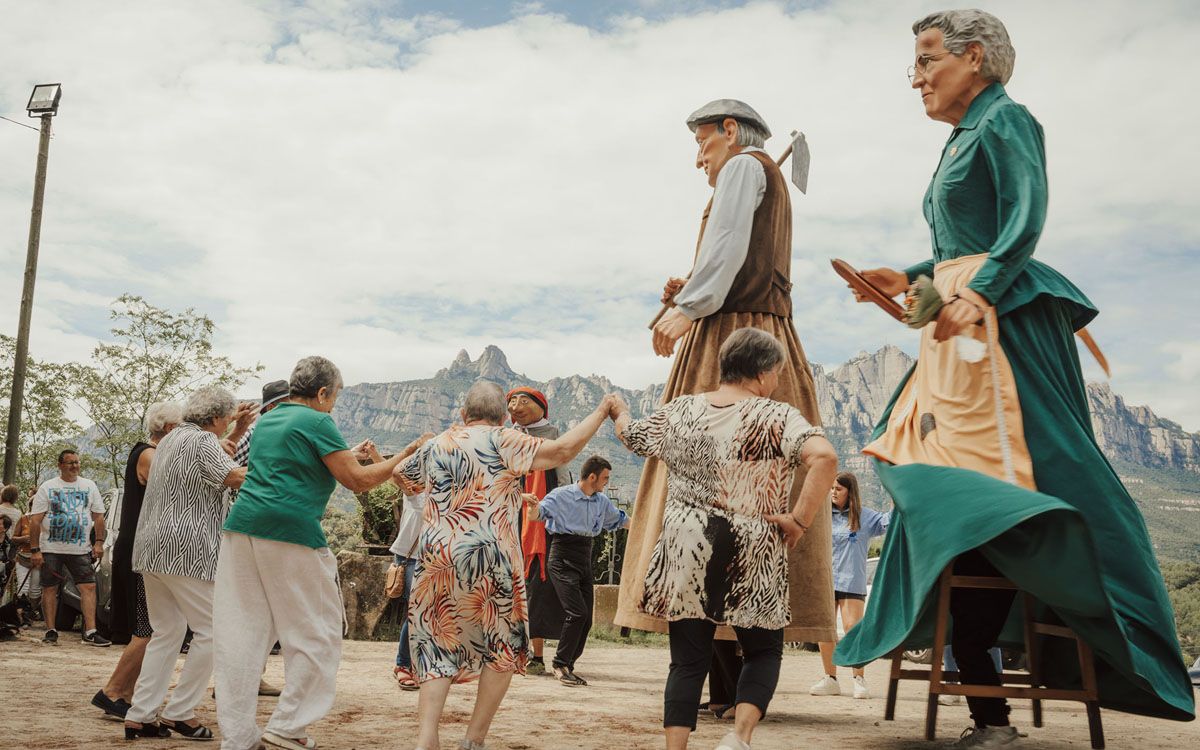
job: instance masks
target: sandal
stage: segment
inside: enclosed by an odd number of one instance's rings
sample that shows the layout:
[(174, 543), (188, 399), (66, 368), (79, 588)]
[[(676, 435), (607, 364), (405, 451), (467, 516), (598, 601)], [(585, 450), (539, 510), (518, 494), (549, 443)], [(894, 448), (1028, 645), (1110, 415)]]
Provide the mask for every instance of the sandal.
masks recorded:
[(268, 731), (262, 735), (262, 742), (268, 745), (284, 748), (291, 750), (314, 750), (317, 746), (316, 741), (310, 737), (291, 738), (287, 738)]
[(587, 682), (573, 673), (571, 670), (564, 668), (555, 668), (554, 671), (555, 676), (561, 684), (570, 687), (586, 686)]
[(166, 720), (161, 720), (166, 727), (176, 732), (182, 738), (187, 740), (202, 741), (210, 741), (214, 739), (212, 731), (206, 726), (199, 724), (195, 726), (191, 726), (182, 722), (177, 722)]
[(394, 668), (394, 675), (401, 690), (412, 691), (419, 690), (419, 684), (410, 670), (398, 666)]
[(125, 740), (133, 740), (141, 738), (166, 738), (171, 736), (171, 731), (166, 727), (162, 726), (158, 723), (151, 723), (136, 727), (124, 726)]

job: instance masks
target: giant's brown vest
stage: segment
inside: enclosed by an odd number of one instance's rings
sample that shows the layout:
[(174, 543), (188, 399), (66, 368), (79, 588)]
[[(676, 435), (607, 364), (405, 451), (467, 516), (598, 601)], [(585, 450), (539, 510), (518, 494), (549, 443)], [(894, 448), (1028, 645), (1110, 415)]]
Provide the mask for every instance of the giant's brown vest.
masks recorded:
[[(786, 180), (773, 160), (763, 152), (756, 151), (747, 153), (762, 164), (766, 177), (766, 189), (762, 200), (754, 214), (747, 257), (733, 282), (719, 313), (745, 312), (770, 314), (790, 318), (792, 314), (790, 268), (792, 214)], [(712, 205), (711, 199), (704, 212), (697, 247), (698, 253)]]

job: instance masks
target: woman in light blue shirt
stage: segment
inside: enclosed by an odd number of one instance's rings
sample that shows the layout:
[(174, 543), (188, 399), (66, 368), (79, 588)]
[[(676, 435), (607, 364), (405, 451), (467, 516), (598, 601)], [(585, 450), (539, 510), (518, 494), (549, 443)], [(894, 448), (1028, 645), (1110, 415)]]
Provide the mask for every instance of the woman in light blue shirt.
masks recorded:
[[(853, 628), (863, 618), (867, 589), (867, 555), (871, 540), (886, 533), (892, 514), (862, 507), (857, 477), (848, 471), (838, 474), (831, 491), (833, 575), (835, 606), (840, 615), (844, 633)], [(841, 691), (832, 657), (836, 642), (821, 642), (819, 646), (826, 675), (809, 689), (812, 695), (840, 695)], [(869, 697), (863, 668), (854, 668), (853, 673), (853, 698), (864, 699)]]

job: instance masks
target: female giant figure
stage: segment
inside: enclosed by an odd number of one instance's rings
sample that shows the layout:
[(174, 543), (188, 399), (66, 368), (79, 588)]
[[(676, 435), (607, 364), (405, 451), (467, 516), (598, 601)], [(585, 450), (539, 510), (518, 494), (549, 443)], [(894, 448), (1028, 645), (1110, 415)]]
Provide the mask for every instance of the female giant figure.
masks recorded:
[[(1003, 24), (987, 12), (964, 10), (935, 13), (915, 23), (916, 60), (910, 76), (930, 118), (954, 126), (923, 202), (931, 232), (934, 257), (902, 271), (879, 269), (863, 274), (888, 294), (899, 294), (921, 275), (929, 276), (946, 303), (935, 323), (924, 328), (918, 361), (892, 400), (866, 449), (900, 512), (892, 525), (866, 617), (837, 648), (837, 662), (860, 666), (908, 642), (927, 642), (932, 628), (931, 590), (941, 570), (954, 559), (956, 571), (969, 575), (999, 572), (1035, 597), (1088, 642), (1095, 651), (1101, 704), (1112, 709), (1181, 720), (1192, 719), (1195, 706), (1175, 634), (1172, 612), (1141, 514), (1095, 442), (1073, 334), (1098, 314), (1089, 300), (1059, 272), (1032, 258), (1046, 215), (1047, 189), (1042, 128), (1024, 107), (1010, 100), (1005, 90), (1016, 57)], [(986, 650), (999, 638), (1013, 602), (1013, 592), (957, 589), (951, 602), (953, 649), (965, 683), (995, 684), (998, 680)], [(1015, 740), (1004, 699), (969, 698), (975, 728), (960, 740), (966, 746), (991, 746)], [(1078, 683), (1078, 666), (1071, 643), (1047, 639), (1044, 672), (1054, 684)], [(973, 337), (986, 352), (976, 363), (960, 357), (956, 336)]]

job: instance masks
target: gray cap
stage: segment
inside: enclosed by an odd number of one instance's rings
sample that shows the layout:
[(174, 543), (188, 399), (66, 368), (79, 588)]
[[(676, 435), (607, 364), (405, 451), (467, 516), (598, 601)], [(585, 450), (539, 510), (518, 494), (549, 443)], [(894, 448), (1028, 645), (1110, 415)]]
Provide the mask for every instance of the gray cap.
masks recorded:
[(751, 123), (764, 131), (767, 137), (771, 136), (770, 129), (760, 115), (747, 104), (739, 100), (731, 99), (719, 99), (710, 102), (692, 113), (688, 118), (686, 123), (691, 131), (695, 132), (700, 125), (722, 121), (728, 117)]

